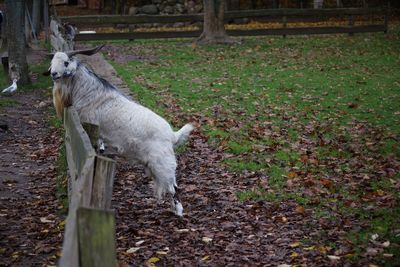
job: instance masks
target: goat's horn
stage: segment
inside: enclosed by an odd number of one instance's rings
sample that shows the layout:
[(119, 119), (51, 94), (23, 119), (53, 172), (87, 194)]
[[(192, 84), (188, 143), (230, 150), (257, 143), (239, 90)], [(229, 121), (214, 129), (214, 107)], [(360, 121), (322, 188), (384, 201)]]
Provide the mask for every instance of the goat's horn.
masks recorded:
[(79, 54), (88, 55), (88, 56), (92, 55), (96, 53), (105, 46), (103, 43), (103, 45), (95, 47), (95, 48), (88, 49), (82, 50), (77, 50), (66, 52), (65, 53), (70, 57)]

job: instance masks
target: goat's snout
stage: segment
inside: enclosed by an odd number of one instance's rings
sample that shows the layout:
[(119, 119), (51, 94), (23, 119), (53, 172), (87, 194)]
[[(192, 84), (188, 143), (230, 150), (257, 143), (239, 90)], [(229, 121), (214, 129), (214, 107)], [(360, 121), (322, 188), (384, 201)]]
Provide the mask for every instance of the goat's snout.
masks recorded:
[(52, 79), (55, 80), (59, 78), (61, 77), (59, 77), (57, 72), (52, 72), (51, 75)]

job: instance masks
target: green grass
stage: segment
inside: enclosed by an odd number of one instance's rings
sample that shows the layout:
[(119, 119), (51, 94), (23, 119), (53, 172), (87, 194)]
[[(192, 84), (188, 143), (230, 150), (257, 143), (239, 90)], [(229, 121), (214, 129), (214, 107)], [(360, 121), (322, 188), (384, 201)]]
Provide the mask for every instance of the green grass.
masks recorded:
[[(247, 189), (236, 194), (240, 201), (267, 201), (278, 202), (290, 200), (314, 210), (314, 217), (350, 216), (363, 226), (371, 222), (371, 227), (362, 226), (362, 231), (349, 234), (347, 238), (359, 242), (362, 251), (369, 240), (362, 237), (379, 230), (384, 237), (398, 243), (397, 239), (389, 235), (396, 228), (395, 223), (400, 221), (400, 214), (388, 206), (380, 207), (381, 191), (394, 197), (397, 204), (400, 198), (395, 186), (400, 180), (400, 176), (391, 162), (400, 156), (399, 140), (400, 130), (400, 58), (398, 52), (400, 48), (399, 27), (394, 27), (389, 34), (358, 34), (352, 37), (346, 35), (246, 38), (243, 44), (227, 46), (214, 45), (193, 47), (184, 40), (138, 40), (133, 43), (122, 41), (112, 43), (119, 45), (124, 53), (134, 53), (150, 60), (138, 60), (125, 63), (111, 62), (140, 102), (176, 124), (184, 124), (192, 113), (201, 118), (201, 128), (211, 145), (221, 148), (230, 156), (220, 163), (236, 172), (258, 171), (268, 175), (268, 188)], [(311, 186), (317, 188), (323, 195), (306, 196), (302, 193)], [(364, 201), (363, 196), (368, 193), (373, 196), (371, 201)], [(345, 206), (351, 201), (358, 203), (354, 209)], [(179, 117), (170, 102), (180, 107)], [(287, 182), (293, 178), (293, 186), (288, 189)], [(365, 208), (376, 217), (365, 214)], [(388, 218), (385, 225), (383, 218)]]
[[(69, 205), (68, 200), (68, 165), (66, 155), (66, 150), (64, 140), (60, 145), (59, 155), (58, 156), (56, 166), (57, 171), (56, 178), (56, 195), (58, 202), (58, 208), (60, 214), (67, 214)], [(60, 135), (64, 137), (65, 133), (63, 126), (63, 121), (57, 117), (54, 112), (49, 119), (49, 125), (57, 129)]]

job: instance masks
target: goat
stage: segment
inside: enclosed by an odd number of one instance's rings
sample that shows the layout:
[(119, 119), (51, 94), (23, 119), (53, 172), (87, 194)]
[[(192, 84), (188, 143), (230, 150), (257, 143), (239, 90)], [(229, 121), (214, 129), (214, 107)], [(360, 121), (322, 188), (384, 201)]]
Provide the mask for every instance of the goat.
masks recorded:
[(48, 72), (51, 76), (55, 84), (54, 102), (58, 113), (62, 107), (73, 106), (77, 111), (81, 121), (99, 125), (100, 138), (118, 154), (132, 163), (139, 162), (144, 165), (148, 176), (152, 177), (155, 182), (155, 195), (160, 199), (169, 193), (172, 208), (178, 216), (182, 216), (183, 208), (177, 197), (176, 169), (177, 165), (174, 151), (174, 147), (186, 140), (194, 128), (191, 124), (187, 124), (175, 133), (167, 121), (149, 109), (127, 98), (115, 87), (105, 80), (96, 75), (93, 71), (79, 61), (74, 55), (79, 54), (84, 54), (88, 55), (96, 53), (102, 47), (96, 49), (55, 53)]

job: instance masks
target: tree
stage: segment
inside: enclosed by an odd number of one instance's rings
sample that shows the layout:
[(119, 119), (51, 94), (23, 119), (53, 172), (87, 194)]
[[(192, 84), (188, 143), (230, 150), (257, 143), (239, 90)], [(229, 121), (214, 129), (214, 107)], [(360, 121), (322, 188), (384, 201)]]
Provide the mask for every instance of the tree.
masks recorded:
[(39, 33), (40, 29), (41, 8), (41, 4), (42, 0), (33, 0), (32, 9), (32, 15), (33, 31), (36, 35)]
[(233, 39), (227, 35), (224, 25), (224, 15), (226, 4), (226, 0), (203, 0), (204, 19), (203, 30), (201, 36), (197, 39), (197, 43), (236, 43)]
[(29, 84), (30, 82), (28, 70), (28, 66), (26, 56), (26, 52), (25, 25), (25, 0), (6, 0), (7, 14), (7, 28), (8, 50), (9, 69), (9, 73), (10, 79), (17, 79), (19, 84)]

